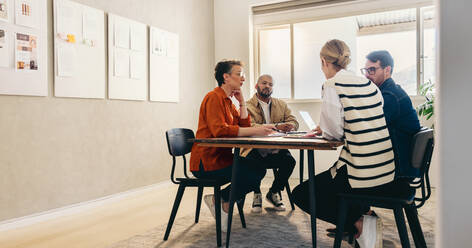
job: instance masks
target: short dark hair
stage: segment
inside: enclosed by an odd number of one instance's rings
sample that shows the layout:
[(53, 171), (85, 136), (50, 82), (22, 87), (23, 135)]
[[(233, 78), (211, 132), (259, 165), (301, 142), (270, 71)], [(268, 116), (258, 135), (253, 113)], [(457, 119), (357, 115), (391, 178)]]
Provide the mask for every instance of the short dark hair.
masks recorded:
[(391, 75), (393, 72), (394, 62), (393, 58), (389, 52), (385, 50), (381, 50), (377, 51), (374, 51), (370, 53), (366, 56), (367, 59), (375, 63), (380, 60), (380, 64), (382, 68), (384, 68), (388, 66), (391, 66)]
[(223, 83), (224, 85), (224, 79), (223, 74), (226, 73), (231, 73), (232, 71), (233, 66), (237, 65), (239, 66), (243, 66), (242, 62), (238, 60), (225, 60), (218, 62), (216, 66), (215, 67), (215, 72), (214, 76), (218, 83), (218, 86), (221, 86)]

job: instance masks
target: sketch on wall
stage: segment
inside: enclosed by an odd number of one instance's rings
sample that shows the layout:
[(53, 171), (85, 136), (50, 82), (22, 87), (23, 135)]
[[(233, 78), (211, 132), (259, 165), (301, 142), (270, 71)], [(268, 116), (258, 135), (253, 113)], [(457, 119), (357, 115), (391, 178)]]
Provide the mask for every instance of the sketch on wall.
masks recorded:
[(150, 101), (175, 102), (179, 102), (179, 38), (178, 34), (172, 33), (152, 26), (150, 30), (151, 35), (150, 46), (151, 46), (149, 55), (150, 57), (150, 77)]

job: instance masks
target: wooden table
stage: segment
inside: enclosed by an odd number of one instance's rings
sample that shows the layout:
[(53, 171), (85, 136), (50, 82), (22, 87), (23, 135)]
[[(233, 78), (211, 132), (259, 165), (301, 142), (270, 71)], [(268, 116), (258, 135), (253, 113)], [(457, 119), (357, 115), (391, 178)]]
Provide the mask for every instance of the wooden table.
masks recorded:
[(255, 148), (288, 149), (300, 149), (300, 151), (307, 150), (308, 156), (308, 169), (309, 183), (310, 205), (311, 224), (312, 236), (312, 243), (313, 247), (316, 247), (316, 225), (315, 192), (315, 180), (314, 173), (315, 169), (314, 156), (314, 150), (337, 150), (335, 149), (345, 143), (338, 141), (329, 141), (322, 139), (309, 139), (279, 137), (236, 137), (234, 138), (217, 138), (195, 139), (194, 142), (202, 146), (235, 148), (232, 173), (230, 200), (228, 216), (228, 222), (226, 242), (226, 247), (229, 247), (230, 235), (235, 197), (236, 191), (232, 189), (237, 185), (238, 165), (240, 162), (240, 148)]

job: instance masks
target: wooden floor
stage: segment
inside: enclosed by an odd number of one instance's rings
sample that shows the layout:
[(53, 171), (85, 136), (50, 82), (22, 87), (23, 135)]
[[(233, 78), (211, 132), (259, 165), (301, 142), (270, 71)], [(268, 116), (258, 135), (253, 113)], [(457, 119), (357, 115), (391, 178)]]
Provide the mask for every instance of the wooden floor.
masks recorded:
[[(79, 213), (73, 215), (61, 217), (51, 220), (12, 230), (0, 232), (0, 248), (22, 247), (47, 248), (72, 248), (105, 247), (134, 235), (144, 232), (158, 225), (167, 223), (177, 189), (177, 185), (169, 184), (160, 188), (144, 192)], [(179, 209), (178, 216), (182, 216), (195, 211), (195, 204), (197, 192), (194, 188), (188, 188), (185, 192)], [(212, 189), (208, 189), (205, 193), (211, 193)]]

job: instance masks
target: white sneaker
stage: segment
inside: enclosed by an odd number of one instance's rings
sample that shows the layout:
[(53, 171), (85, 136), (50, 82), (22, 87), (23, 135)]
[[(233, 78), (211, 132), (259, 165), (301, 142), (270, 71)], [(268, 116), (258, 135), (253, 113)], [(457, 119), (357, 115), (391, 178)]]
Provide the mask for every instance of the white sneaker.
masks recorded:
[(273, 205), (275, 210), (280, 211), (285, 211), (286, 209), (284, 204), (282, 201), (281, 197), (280, 197), (279, 193), (273, 193), (270, 191), (269, 191), (266, 196), (266, 199)]
[(383, 243), (382, 236), (382, 228), (383, 230), (381, 218), (379, 217), (368, 215), (363, 215), (363, 224), (362, 233), (357, 240), (358, 244), (359, 244), (360, 248), (382, 248)]
[[(213, 194), (209, 194), (204, 196), (204, 201), (207, 206), (209, 209), (212, 215), (215, 219), (216, 221), (215, 212), (215, 205), (214, 196)], [(221, 206), (220, 205), (221, 211), (221, 230), (222, 232), (226, 232), (227, 231), (228, 217), (228, 213), (225, 212)]]
[(253, 202), (251, 212), (256, 213), (261, 213), (262, 211), (262, 194), (260, 193), (254, 193), (253, 200)]

